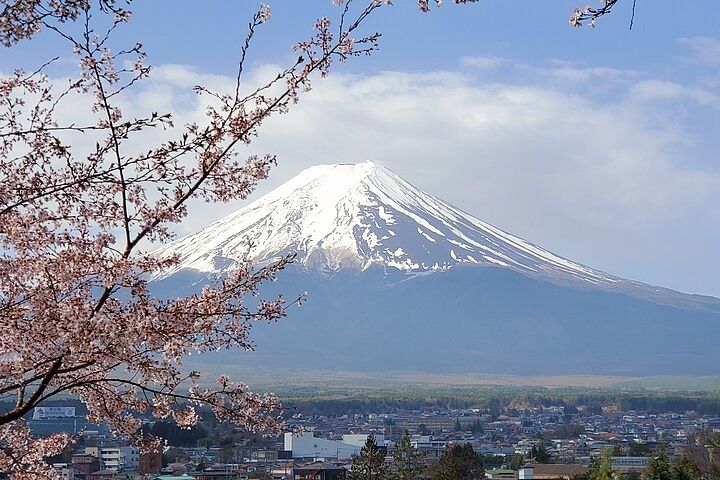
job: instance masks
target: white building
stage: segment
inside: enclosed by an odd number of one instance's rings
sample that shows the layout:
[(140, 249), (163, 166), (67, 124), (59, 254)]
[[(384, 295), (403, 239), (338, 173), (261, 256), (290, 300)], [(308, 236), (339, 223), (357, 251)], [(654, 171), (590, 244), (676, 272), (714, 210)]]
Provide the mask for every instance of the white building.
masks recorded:
[[(624, 456), (613, 456), (611, 469), (624, 473), (632, 471), (642, 471), (648, 466), (650, 457)], [(580, 463), (588, 468), (591, 463), (591, 457), (580, 457)]]
[(447, 442), (440, 440), (434, 440), (433, 435), (412, 435), (410, 441), (412, 447), (419, 450), (426, 449), (442, 449), (446, 447)]
[(86, 447), (86, 454), (96, 455), (99, 459), (101, 469), (107, 469), (119, 471), (126, 469), (135, 469), (139, 467), (139, 452), (136, 448), (128, 446), (104, 446), (100, 447)]
[(532, 467), (524, 467), (519, 469), (518, 475), (518, 479), (523, 480), (532, 480), (534, 477), (534, 468)]
[(58, 475), (61, 480), (74, 480), (74, 475), (75, 471), (73, 467), (65, 463), (53, 463), (53, 468)]
[[(344, 434), (342, 437), (342, 443), (362, 447), (366, 442), (369, 434)], [(376, 443), (379, 447), (385, 446), (385, 438), (383, 434), (376, 434), (374, 435)]]
[[(362, 447), (367, 439), (368, 434), (354, 435), (344, 435), (342, 442), (315, 437), (312, 432), (304, 432), (300, 434), (288, 433), (284, 433), (284, 451), (292, 451), (292, 458), (348, 458), (354, 456), (359, 455)], [(378, 446), (385, 446), (385, 440), (383, 435), (377, 435), (376, 439)]]

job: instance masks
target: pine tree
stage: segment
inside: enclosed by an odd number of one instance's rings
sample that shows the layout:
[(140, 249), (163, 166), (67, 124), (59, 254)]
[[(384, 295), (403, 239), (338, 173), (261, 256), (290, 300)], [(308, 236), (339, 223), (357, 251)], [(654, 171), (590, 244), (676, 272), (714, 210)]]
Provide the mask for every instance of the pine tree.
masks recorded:
[(387, 467), (385, 463), (385, 452), (378, 447), (374, 435), (370, 434), (361, 450), (360, 455), (353, 458), (351, 467), (350, 480), (384, 480), (388, 479), (388, 474)]
[(481, 459), (474, 451), (470, 442), (463, 445), (457, 444), (445, 449), (442, 453), (434, 469), (432, 480), (476, 480), (484, 477), (484, 470)]
[(644, 471), (643, 480), (674, 480), (671, 463), (664, 449), (663, 448), (658, 456), (650, 460), (645, 472)]
[(627, 472), (622, 475), (621, 480), (642, 480), (642, 478), (640, 473), (636, 471), (629, 471), (631, 472)]
[(673, 480), (696, 480), (700, 479), (700, 473), (698, 467), (689, 459), (685, 457), (681, 457), (673, 463), (672, 468)]
[(414, 480), (419, 479), (425, 468), (422, 462), (422, 454), (411, 445), (409, 433), (406, 431), (396, 445), (394, 455), (394, 471), (392, 478), (396, 480)]
[(532, 460), (538, 463), (544, 464), (551, 463), (552, 459), (551, 455), (548, 452), (544, 444), (541, 443), (537, 445), (533, 445), (530, 452), (530, 456)]

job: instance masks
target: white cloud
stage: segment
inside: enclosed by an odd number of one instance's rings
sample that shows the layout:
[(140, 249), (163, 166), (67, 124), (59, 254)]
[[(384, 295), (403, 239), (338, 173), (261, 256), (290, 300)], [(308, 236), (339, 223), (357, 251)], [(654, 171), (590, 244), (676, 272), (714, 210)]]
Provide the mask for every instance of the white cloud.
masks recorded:
[(696, 37), (686, 37), (678, 39), (680, 43), (689, 46), (691, 50), (691, 55), (686, 59), (692, 62), (703, 65), (707, 65), (720, 66), (720, 38), (694, 36)]
[(600, 81), (618, 83), (626, 83), (642, 76), (641, 72), (634, 70), (628, 70), (605, 67), (589, 67), (567, 66), (559, 66), (549, 70), (551, 74), (560, 79), (573, 82), (581, 82)]
[(464, 66), (479, 69), (493, 69), (513, 64), (514, 62), (506, 58), (494, 56), (467, 56), (460, 58), (460, 64)]
[(665, 80), (649, 79), (634, 84), (629, 91), (629, 95), (633, 100), (645, 102), (651, 101), (670, 100), (691, 100), (696, 102), (701, 105), (713, 107), (720, 107), (720, 96), (709, 90), (695, 86), (689, 86)]
[(573, 83), (601, 82), (608, 83), (627, 83), (640, 78), (644, 75), (641, 71), (630, 69), (621, 69), (602, 66), (586, 66), (578, 61), (568, 61), (560, 59), (553, 59), (549, 61), (549, 65), (540, 66), (517, 60), (493, 56), (460, 57), (460, 66), (480, 70), (493, 70), (502, 67), (507, 67), (535, 80), (544, 79), (551, 79)]

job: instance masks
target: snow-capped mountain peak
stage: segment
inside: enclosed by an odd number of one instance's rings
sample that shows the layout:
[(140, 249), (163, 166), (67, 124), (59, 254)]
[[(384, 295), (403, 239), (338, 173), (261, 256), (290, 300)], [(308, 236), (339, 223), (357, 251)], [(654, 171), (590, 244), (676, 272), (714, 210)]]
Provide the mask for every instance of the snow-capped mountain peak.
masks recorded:
[(307, 169), (276, 189), (241, 209), (215, 222), (199, 232), (174, 241), (155, 253), (162, 256), (176, 254), (181, 258), (178, 268), (163, 275), (168, 276), (183, 268), (209, 272), (223, 271), (247, 254), (256, 262), (263, 263), (288, 253), (297, 253), (296, 262), (314, 270), (365, 269), (373, 265), (413, 274), (447, 269), (459, 264), (506, 267), (534, 276), (555, 278), (559, 280), (577, 280), (610, 286), (619, 279), (560, 257), (482, 221), (418, 189), (382, 166), (369, 161), (356, 164), (318, 165)]

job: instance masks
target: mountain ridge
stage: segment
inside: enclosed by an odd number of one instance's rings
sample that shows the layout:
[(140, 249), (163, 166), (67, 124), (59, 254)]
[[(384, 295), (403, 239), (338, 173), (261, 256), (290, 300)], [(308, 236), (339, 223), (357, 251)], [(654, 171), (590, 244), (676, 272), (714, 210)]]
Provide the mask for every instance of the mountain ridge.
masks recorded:
[(158, 280), (172, 276), (185, 269), (213, 274), (226, 272), (246, 255), (259, 265), (288, 254), (296, 254), (296, 263), (312, 271), (328, 275), (346, 269), (361, 271), (380, 264), (391, 279), (443, 271), (461, 265), (508, 268), (528, 276), (582, 289), (595, 288), (620, 292), (666, 304), (720, 311), (720, 301), (714, 297), (687, 294), (618, 277), (567, 259), (490, 224), (417, 188), (378, 164), (369, 161), (356, 164), (343, 163), (310, 167), (261, 198), (213, 223), (196, 233), (188, 235), (157, 250), (154, 254), (160, 256), (179, 255), (179, 265), (153, 278)]
[[(178, 255), (180, 265), (149, 282), (151, 290), (160, 297), (170, 298), (197, 292), (210, 277), (224, 274), (247, 255), (259, 265), (286, 254), (297, 253), (296, 263), (288, 265), (275, 281), (261, 285), (260, 298), (310, 293), (302, 307), (292, 306), (287, 317), (271, 325), (252, 322), (256, 348), (251, 356), (235, 351), (222, 352), (204, 361), (251, 368), (370, 371), (420, 371), (442, 373), (474, 372), (520, 375), (713, 375), (720, 360), (720, 299), (687, 294), (624, 279), (573, 262), (493, 226), (407, 183), (382, 166), (368, 163), (313, 166), (266, 195), (196, 233), (164, 246), (156, 255)], [(248, 296), (249, 309), (255, 299)]]

